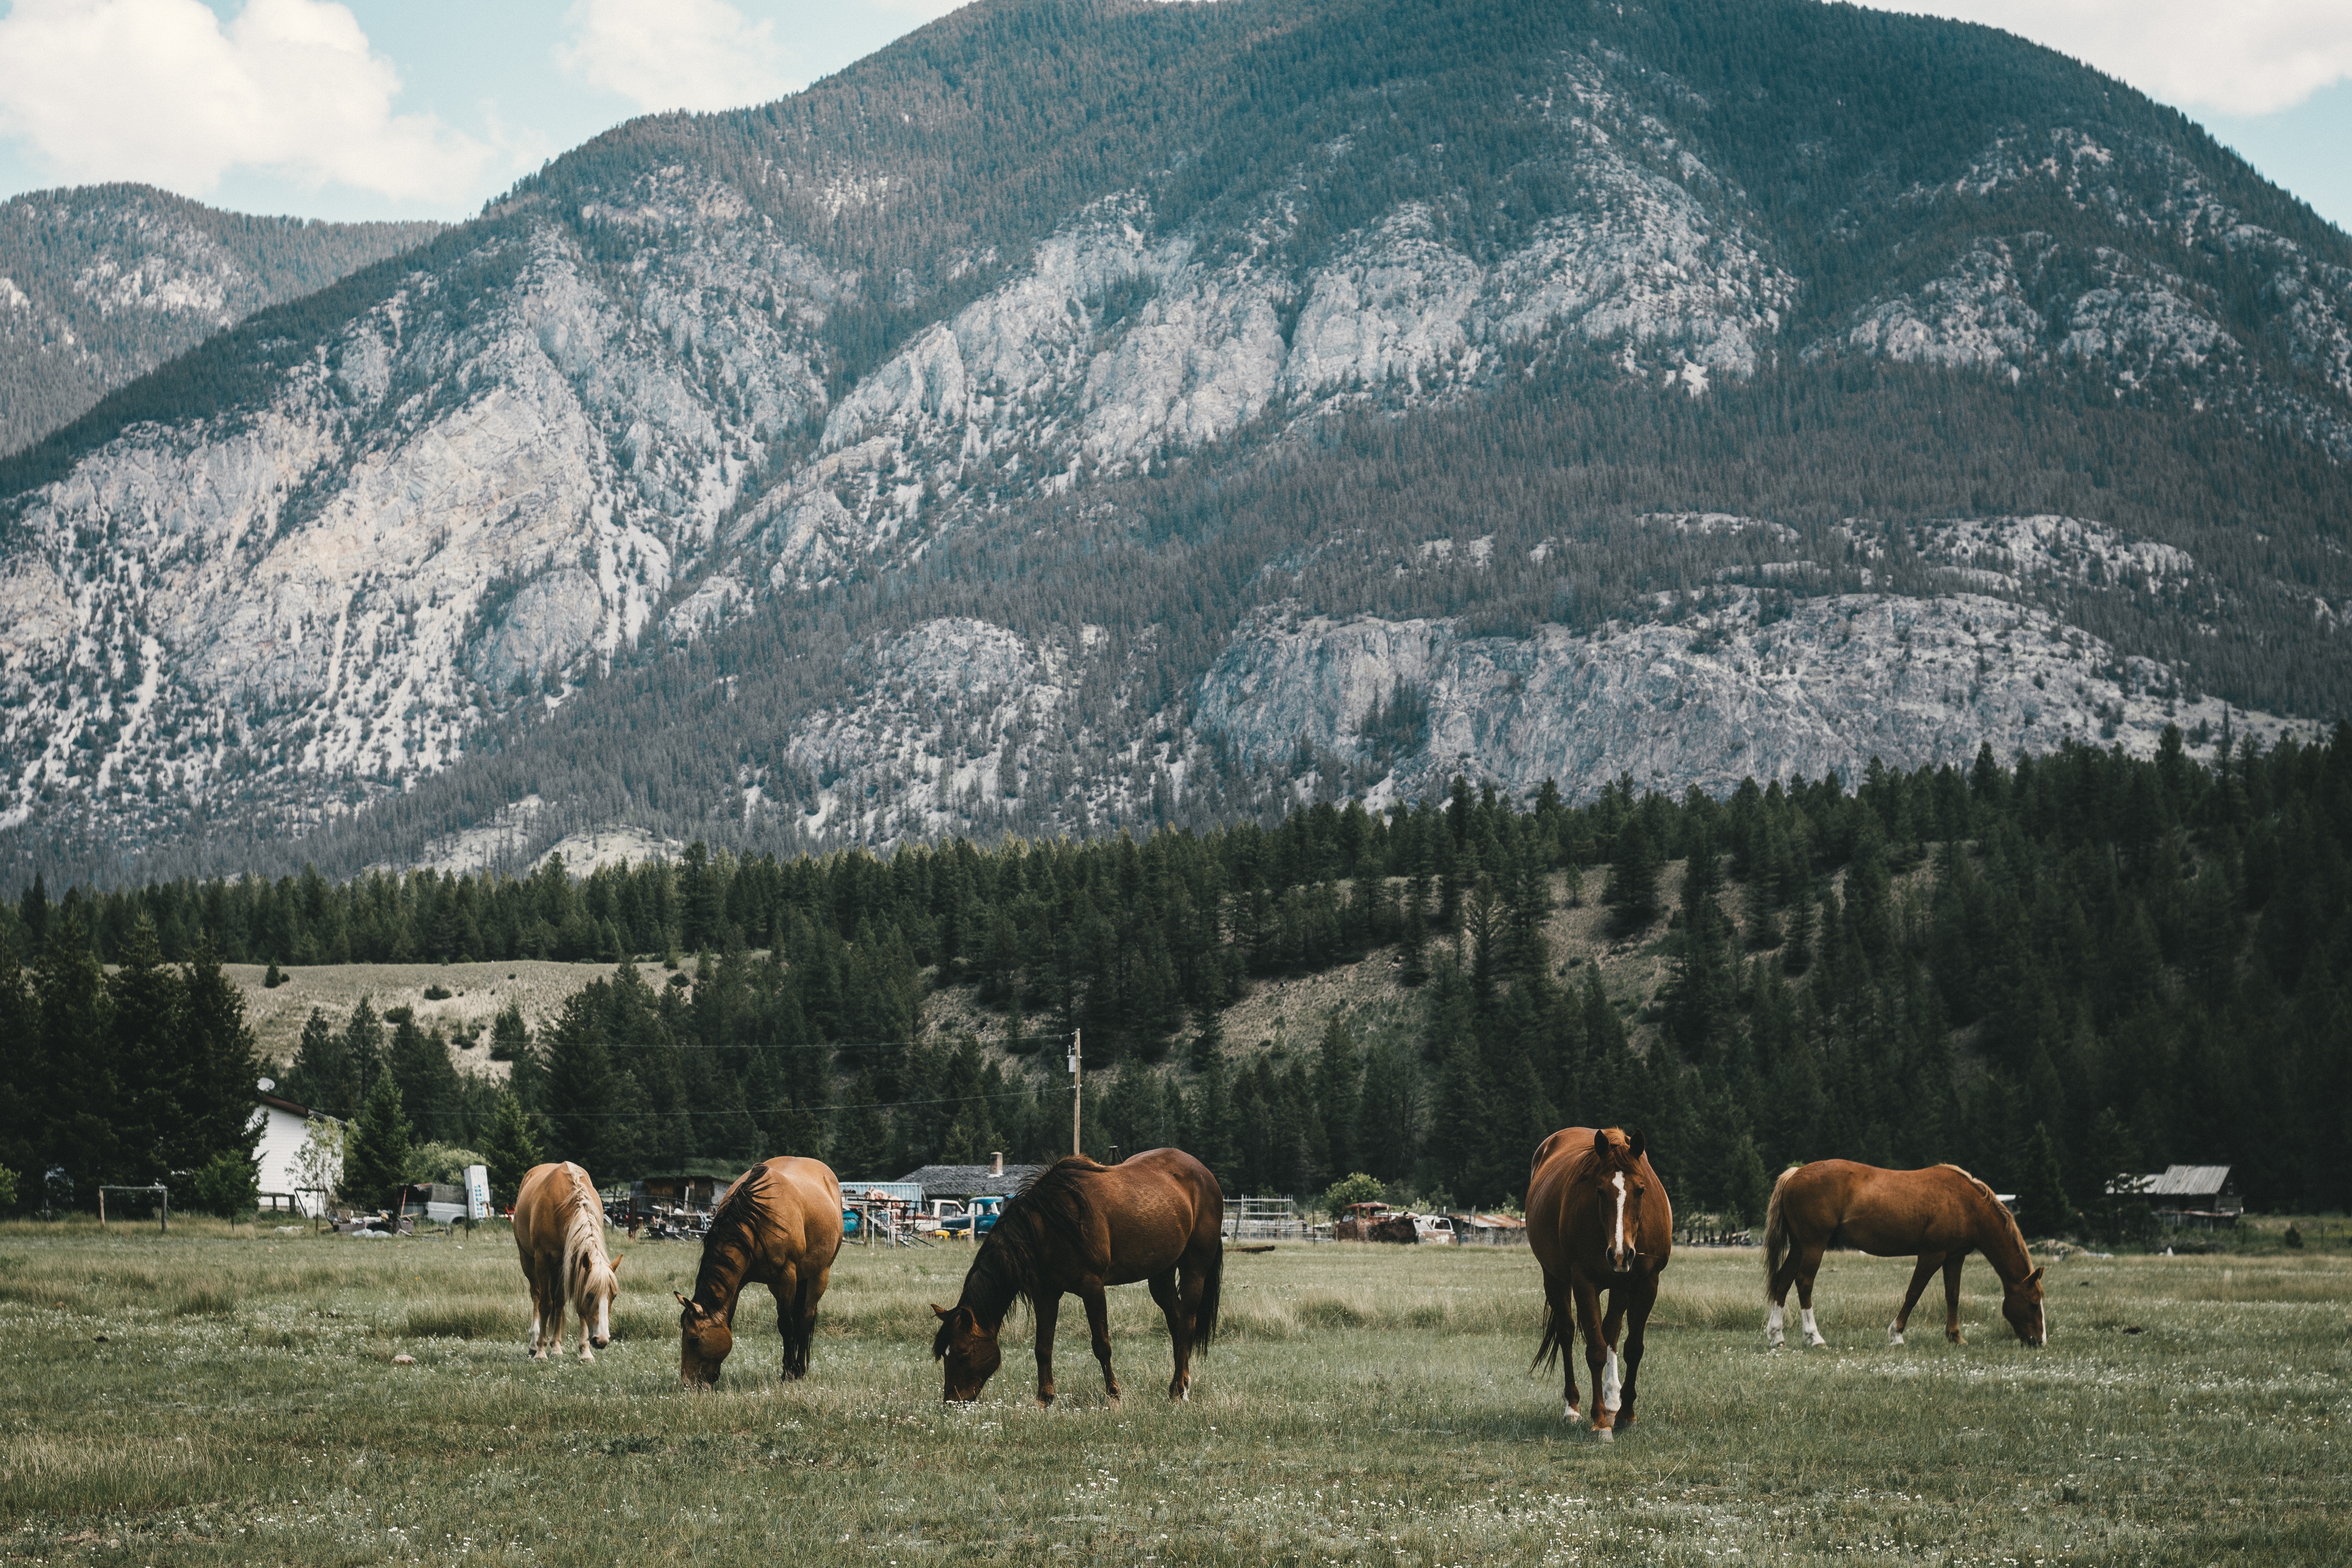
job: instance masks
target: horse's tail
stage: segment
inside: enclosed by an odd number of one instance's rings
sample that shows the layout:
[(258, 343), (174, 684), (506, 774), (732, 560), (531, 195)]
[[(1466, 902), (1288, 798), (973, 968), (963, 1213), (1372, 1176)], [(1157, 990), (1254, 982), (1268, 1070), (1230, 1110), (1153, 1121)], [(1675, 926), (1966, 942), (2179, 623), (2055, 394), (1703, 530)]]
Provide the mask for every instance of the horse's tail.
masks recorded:
[(1771, 1282), (1776, 1279), (1788, 1254), (1792, 1240), (1783, 1210), (1783, 1190), (1794, 1173), (1803, 1167), (1793, 1165), (1783, 1172), (1776, 1182), (1769, 1201), (1765, 1225), (1765, 1254), (1768, 1303), (1770, 1300)]
[(1570, 1351), (1573, 1330), (1572, 1310), (1564, 1312), (1547, 1292), (1541, 1336), (1529, 1372), (1554, 1365), (1560, 1355)]
[(1195, 1350), (1204, 1347), (1213, 1337), (1219, 1308), (1224, 1253), (1221, 1237), (1219, 1245), (1211, 1257), (1206, 1269), (1201, 1300), (1196, 1315), (1192, 1341)]

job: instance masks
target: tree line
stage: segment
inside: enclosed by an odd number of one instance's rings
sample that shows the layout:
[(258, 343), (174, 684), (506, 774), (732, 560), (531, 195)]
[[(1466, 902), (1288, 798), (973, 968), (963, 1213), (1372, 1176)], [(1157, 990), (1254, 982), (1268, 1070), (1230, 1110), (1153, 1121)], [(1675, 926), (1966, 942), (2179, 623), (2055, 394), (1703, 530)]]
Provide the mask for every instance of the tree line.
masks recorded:
[[(1755, 1220), (1780, 1164), (1834, 1155), (1899, 1166), (1952, 1159), (2012, 1192), (2036, 1231), (2116, 1223), (2113, 1180), (2170, 1162), (2231, 1163), (2258, 1207), (2351, 1205), (2352, 726), (2323, 744), (2237, 745), (2200, 765), (2172, 731), (2150, 760), (2085, 746), (1974, 765), (1745, 784), (1726, 799), (1643, 792), (1623, 778), (1579, 807), (1548, 786), (1524, 804), (1457, 780), (1449, 796), (1378, 811), (1322, 802), (1261, 826), (1081, 843), (969, 845), (774, 860), (690, 850), (681, 861), (518, 879), (415, 877), (314, 885), (324, 910), (365, 908), (408, 933), (454, 929), (457, 889), (551, 929), (610, 935), (621, 967), (581, 988), (535, 1031), (511, 1008), (490, 1026), (488, 1056), (512, 1063), (505, 1087), (456, 1069), (449, 1042), (401, 1011), (310, 1020), (285, 1090), (367, 1127), (372, 1108), (438, 1145), (576, 1159), (602, 1176), (793, 1151), (823, 1154), (848, 1177), (886, 1178), (931, 1160), (1040, 1159), (1066, 1151), (1070, 1101), (1061, 1042), (1086, 1030), (1092, 1152), (1179, 1143), (1206, 1159), (1232, 1192), (1308, 1194), (1355, 1171), (1421, 1197), (1493, 1205), (1521, 1197), (1529, 1150), (1558, 1125), (1641, 1125), (1678, 1202)], [(204, 950), (174, 984), (193, 996), (231, 941), (304, 933), (302, 881), (160, 885), (127, 894), (26, 892), (6, 914), (10, 942), (41, 932), (29, 973), (1, 989), (42, 1051), (10, 1053), (10, 1105), (114, 1104), (136, 1054), (165, 968), (161, 914)], [(1260, 983), (1370, 960), (1358, 1006), (1258, 1043), (1224, 1039), (1226, 1008)], [(980, 1029), (925, 1028), (928, 998), (955, 985), (982, 1011)], [(1595, 901), (1604, 913), (1593, 942), (1564, 941), (1558, 911)], [(120, 1130), (103, 1142), (57, 1132), (26, 1169), (67, 1148), (140, 1148)], [(664, 947), (701, 951), (675, 971), (651, 963)], [(1667, 980), (1654, 992), (1627, 979), (1662, 963)]]

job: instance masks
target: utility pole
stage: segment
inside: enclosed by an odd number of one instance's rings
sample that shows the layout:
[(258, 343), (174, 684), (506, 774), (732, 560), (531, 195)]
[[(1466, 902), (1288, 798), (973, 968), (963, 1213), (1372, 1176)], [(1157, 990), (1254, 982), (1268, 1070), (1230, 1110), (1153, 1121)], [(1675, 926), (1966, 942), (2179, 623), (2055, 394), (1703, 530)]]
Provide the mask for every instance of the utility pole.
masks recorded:
[(1067, 1059), (1068, 1067), (1073, 1081), (1072, 1153), (1076, 1155), (1083, 1154), (1082, 1137), (1082, 1029), (1074, 1029), (1071, 1046)]

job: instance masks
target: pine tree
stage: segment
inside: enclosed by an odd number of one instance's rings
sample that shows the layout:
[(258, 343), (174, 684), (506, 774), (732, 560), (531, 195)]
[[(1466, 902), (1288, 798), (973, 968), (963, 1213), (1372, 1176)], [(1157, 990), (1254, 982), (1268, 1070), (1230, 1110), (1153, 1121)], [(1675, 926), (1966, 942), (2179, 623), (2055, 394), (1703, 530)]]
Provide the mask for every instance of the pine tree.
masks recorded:
[(306, 1020), (293, 1060), (278, 1084), (284, 1096), (314, 1110), (348, 1119), (357, 1100), (350, 1084), (351, 1066), (343, 1033), (334, 1028), (321, 1009), (314, 1007)]
[(194, 1063), (181, 1038), (183, 991), (179, 976), (164, 966), (153, 926), (143, 918), (135, 926), (118, 969), (107, 978), (108, 1033), (105, 1053), (120, 1086), (113, 1116), (115, 1180), (146, 1184), (192, 1171), (203, 1161), (191, 1159), (182, 1134), (190, 1109), (185, 1103), (195, 1089)]
[(5, 931), (0, 930), (0, 1040), (12, 1043), (0, 1052), (0, 1166), (20, 1172), (32, 1169), (37, 1124), (33, 1111), (37, 1097), (47, 1089), (37, 1057), (39, 1037), (33, 994)]
[(524, 1176), (541, 1161), (537, 1142), (533, 1138), (521, 1103), (510, 1090), (500, 1093), (494, 1119), (482, 1150), (495, 1204), (510, 1206), (515, 1201)]
[(546, 1032), (545, 1079), (541, 1100), (553, 1139), (548, 1158), (574, 1162), (595, 1176), (608, 1177), (624, 1138), (635, 1142), (620, 1122), (630, 1108), (624, 1105), (622, 1089), (604, 1039), (604, 1024), (599, 1005), (606, 988), (595, 985), (572, 995)]
[(412, 1146), (412, 1130), (403, 1109), (398, 1084), (391, 1073), (380, 1073), (346, 1143), (339, 1195), (354, 1205), (369, 1211), (392, 1205), (406, 1183)]
[(174, 1170), (199, 1170), (224, 1153), (251, 1165), (264, 1122), (256, 1114), (256, 1087), (259, 1066), (257, 1044), (246, 1018), (242, 992), (224, 974), (211, 941), (205, 938), (181, 973), (177, 1030), (186, 1065), (181, 1086), (176, 1135), (165, 1141)]
[(1320, 1125), (1325, 1170), (1333, 1176), (1354, 1168), (1357, 1162), (1356, 1124), (1359, 1110), (1359, 1087), (1361, 1070), (1355, 1042), (1337, 1009), (1328, 1018), (1318, 1047), (1313, 1095)]
[(418, 1025), (410, 1008), (399, 1007), (385, 1015), (394, 1028), (386, 1067), (400, 1084), (403, 1100), (422, 1140), (452, 1142), (459, 1134), (456, 1113), (462, 1089), (446, 1043), (436, 1029), (429, 1032)]
[(519, 1005), (511, 1003), (496, 1016), (492, 1025), (489, 1060), (509, 1062), (516, 1060), (530, 1048), (530, 1035)]
[(1656, 920), (1659, 910), (1658, 881), (1660, 868), (1658, 856), (1638, 814), (1628, 817), (1620, 831), (1611, 873), (1603, 896), (1603, 904), (1614, 910), (1620, 930), (1629, 932), (1645, 930)]
[(1751, 1136), (1743, 1131), (1731, 1145), (1722, 1186), (1725, 1195), (1725, 1222), (1728, 1228), (1748, 1228), (1760, 1232), (1767, 1211), (1773, 1181)]
[(39, 1079), (46, 1091), (33, 1096), (27, 1118), (38, 1129), (31, 1138), (37, 1155), (26, 1170), (33, 1176), (55, 1168), (65, 1172), (71, 1202), (95, 1204), (94, 1184), (115, 1179), (119, 1153), (115, 1116), (124, 1090), (110, 1049), (106, 978), (77, 914), (68, 907), (65, 911), (43, 915), (47, 935), (32, 975)]
[(354, 1110), (365, 1100), (383, 1065), (383, 1032), (368, 996), (362, 995), (355, 1005), (344, 1031), (345, 1056), (349, 1065), (347, 1080), (352, 1099), (349, 1105)]
[(2068, 1199), (2056, 1142), (2045, 1124), (2037, 1121), (2025, 1142), (2016, 1176), (2020, 1221), (2033, 1235), (2048, 1237), (2063, 1234), (2074, 1226), (2074, 1216)]

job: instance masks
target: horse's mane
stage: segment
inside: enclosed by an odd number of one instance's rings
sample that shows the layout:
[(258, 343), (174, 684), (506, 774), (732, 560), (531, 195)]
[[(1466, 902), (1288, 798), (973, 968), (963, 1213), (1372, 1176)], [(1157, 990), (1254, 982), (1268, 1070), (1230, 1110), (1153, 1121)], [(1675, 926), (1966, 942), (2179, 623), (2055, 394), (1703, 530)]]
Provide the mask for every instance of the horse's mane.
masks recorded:
[(721, 1248), (740, 1240), (748, 1253), (754, 1241), (752, 1231), (766, 1167), (757, 1164), (735, 1183), (714, 1213), (703, 1240), (703, 1247), (693, 1298), (703, 1302), (711, 1288)]
[(1005, 1205), (972, 1267), (982, 1277), (998, 1279), (1034, 1310), (1047, 1266), (1045, 1247), (1048, 1237), (1058, 1238), (1074, 1251), (1084, 1248), (1087, 1217), (1091, 1206), (1084, 1192), (1085, 1178), (1108, 1168), (1088, 1158), (1074, 1154), (1061, 1159), (1031, 1177)]
[(1945, 1163), (1941, 1168), (1952, 1171), (1971, 1184), (2005, 1224), (2021, 1256), (2030, 1262), (2031, 1254), (2014, 1215), (1987, 1183), (1957, 1164)]
[(584, 1255), (593, 1263), (608, 1264), (604, 1252), (603, 1216), (593, 1188), (583, 1173), (575, 1166), (566, 1165), (569, 1184), (559, 1201), (559, 1211), (562, 1217), (562, 1268), (567, 1286), (573, 1278), (576, 1262)]

